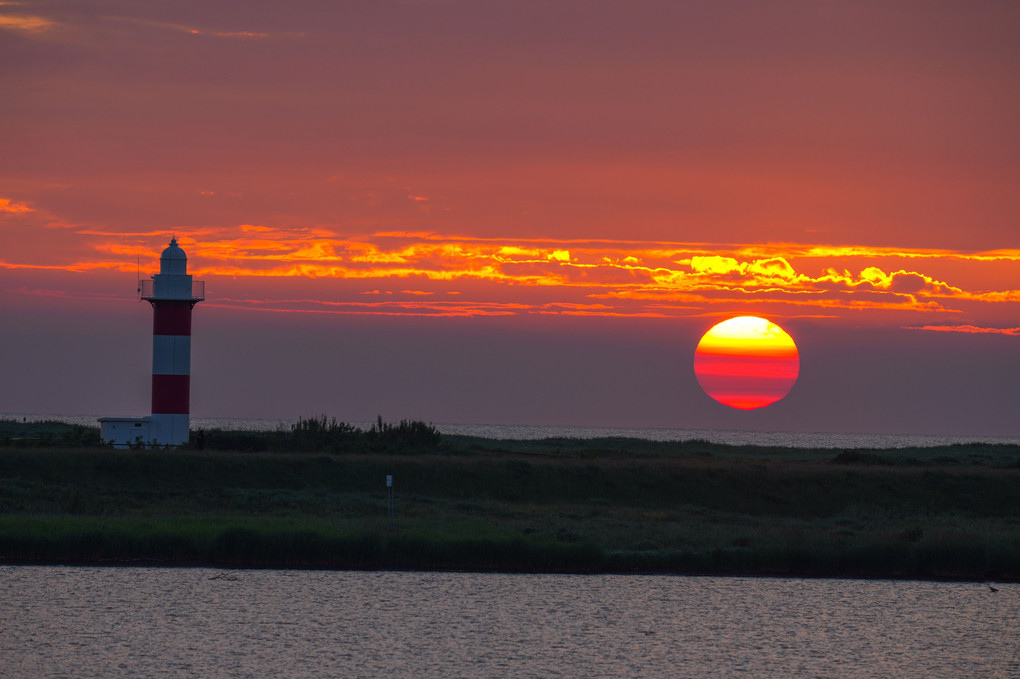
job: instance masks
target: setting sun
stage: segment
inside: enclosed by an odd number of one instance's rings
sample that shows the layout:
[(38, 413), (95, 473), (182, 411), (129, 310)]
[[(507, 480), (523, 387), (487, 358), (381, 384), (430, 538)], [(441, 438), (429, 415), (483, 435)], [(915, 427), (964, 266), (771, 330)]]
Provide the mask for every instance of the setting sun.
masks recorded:
[(799, 354), (793, 339), (779, 326), (765, 319), (752, 316), (739, 316), (714, 325), (701, 339), (695, 351), (694, 370), (699, 383), (707, 395), (724, 405), (743, 410), (751, 410), (771, 405), (787, 395), (796, 381), (799, 373)]

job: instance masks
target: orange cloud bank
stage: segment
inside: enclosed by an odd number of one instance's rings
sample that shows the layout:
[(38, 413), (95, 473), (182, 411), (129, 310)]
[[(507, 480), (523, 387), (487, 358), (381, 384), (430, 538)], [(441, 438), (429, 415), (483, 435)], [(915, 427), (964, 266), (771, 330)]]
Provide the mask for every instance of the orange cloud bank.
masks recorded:
[[(968, 326), (967, 314), (981, 312), (983, 318), (1017, 317), (1020, 290), (1003, 282), (1016, 282), (1020, 250), (964, 251), (773, 243), (743, 245), (591, 239), (499, 239), (398, 232), (346, 236), (327, 228), (280, 228), (261, 225), (243, 225), (233, 228), (201, 228), (177, 234), (189, 254), (193, 273), (209, 280), (210, 303), (275, 312), (447, 315), (537, 314), (662, 317), (755, 311), (776, 316), (825, 316), (889, 312), (943, 316), (954, 321), (941, 325), (903, 321), (916, 329), (1013, 334), (1009, 329), (969, 329), (989, 325), (987, 321)], [(42, 237), (24, 232), (29, 245), (0, 263), (3, 268), (134, 271), (138, 262), (151, 273), (168, 233), (120, 233), (50, 224), (45, 228), (60, 231), (59, 247), (31, 247), (30, 237)], [(0, 210), (12, 221), (27, 221), (31, 207), (8, 199), (0, 202)], [(322, 279), (313, 296), (284, 284), (282, 280)], [(366, 300), (365, 295), (386, 295), (386, 299)]]

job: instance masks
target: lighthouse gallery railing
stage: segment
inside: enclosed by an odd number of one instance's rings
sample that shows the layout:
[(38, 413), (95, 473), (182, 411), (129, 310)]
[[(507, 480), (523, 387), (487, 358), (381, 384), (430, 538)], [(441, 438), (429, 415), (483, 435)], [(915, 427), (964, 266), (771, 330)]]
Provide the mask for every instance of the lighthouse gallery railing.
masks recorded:
[(156, 281), (152, 279), (144, 279), (139, 281), (139, 299), (152, 299), (156, 297), (157, 287), (160, 299), (176, 299), (200, 301), (205, 299), (204, 289), (205, 291), (204, 281), (193, 280), (189, 282), (185, 280), (179, 282), (161, 281), (158, 287), (154, 285)]

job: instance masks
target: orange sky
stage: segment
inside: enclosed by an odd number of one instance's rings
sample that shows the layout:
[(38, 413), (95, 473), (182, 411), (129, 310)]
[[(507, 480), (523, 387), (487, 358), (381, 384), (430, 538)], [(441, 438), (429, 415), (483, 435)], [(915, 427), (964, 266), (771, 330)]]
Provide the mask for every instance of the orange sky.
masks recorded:
[[(0, 223), (0, 313), (21, 327), (0, 349), (45, 372), (50, 321), (68, 311), (97, 315), (74, 323), (97, 346), (144, 346), (121, 331), (143, 313), (130, 301), (136, 269), (152, 274), (158, 252), (175, 233), (210, 296), (196, 315), (196, 359), (222, 382), (216, 354), (201, 355), (201, 323), (225, 343), (242, 320), (250, 339), (291, 330), (284, 345), (309, 342), (306, 367), (281, 356), (279, 343), (252, 339), (251, 361), (288, 377), (328, 363), (328, 337), (364, 335), (350, 350), (375, 367), (387, 364), (371, 347), (410, 354), (393, 337), (415, 338), (426, 365), (447, 366), (494, 330), (528, 337), (512, 360), (537, 367), (531, 378), (465, 405), (454, 393), (496, 375), (483, 361), (439, 394), (420, 386), (447, 378), (403, 366), (391, 378), (405, 396), (343, 397), (311, 379), (306, 402), (223, 396), (205, 401), (209, 414), (293, 416), (310, 407), (350, 420), (400, 406), (398, 415), (442, 421), (550, 421), (690, 427), (923, 430), (1020, 432), (1012, 417), (1020, 392), (1000, 379), (1020, 354), (1019, 101), (1014, 84), (1020, 63), (1020, 7), (1002, 2), (690, 3), (389, 1), (201, 4), (105, 2), (100, 6), (27, 0), (0, 4)], [(764, 315), (791, 331), (807, 359), (822, 360), (828, 386), (803, 379), (775, 414), (744, 421), (714, 412), (694, 385), (689, 363), (698, 337), (721, 316)], [(673, 381), (603, 413), (590, 394), (641, 384), (640, 370), (664, 371)], [(593, 331), (606, 340), (585, 359), (619, 372), (609, 385), (551, 348), (589, 340)], [(72, 410), (79, 386), (50, 408), (44, 394), (0, 400), (0, 412)], [(640, 337), (659, 343), (653, 368), (613, 358)], [(903, 365), (871, 380), (855, 366), (839, 397), (840, 365)], [(99, 400), (97, 408), (134, 408), (135, 395)], [(798, 390), (811, 402), (839, 402), (842, 416), (797, 402)], [(5, 379), (30, 394), (28, 368)], [(889, 413), (917, 390), (927, 401)], [(131, 395), (134, 383), (126, 378), (110, 388)], [(910, 362), (891, 359), (907, 346)]]

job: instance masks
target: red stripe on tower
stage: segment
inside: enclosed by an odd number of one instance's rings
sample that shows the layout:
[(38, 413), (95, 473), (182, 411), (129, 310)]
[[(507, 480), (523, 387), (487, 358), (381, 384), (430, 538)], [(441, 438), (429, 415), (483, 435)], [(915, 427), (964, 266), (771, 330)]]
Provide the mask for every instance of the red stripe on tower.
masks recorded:
[(204, 299), (204, 285), (187, 274), (187, 257), (174, 238), (163, 252), (160, 261), (160, 272), (144, 285), (142, 298), (150, 302), (153, 308), (153, 350), (151, 439), (161, 445), (180, 445), (189, 439), (191, 315), (193, 306)]
[(190, 385), (190, 375), (173, 375), (153, 374), (152, 383), (152, 414), (189, 415)]
[(167, 300), (151, 300), (154, 311), (153, 335), (191, 336), (191, 310), (195, 303), (191, 301)]

